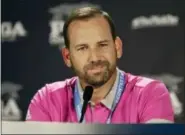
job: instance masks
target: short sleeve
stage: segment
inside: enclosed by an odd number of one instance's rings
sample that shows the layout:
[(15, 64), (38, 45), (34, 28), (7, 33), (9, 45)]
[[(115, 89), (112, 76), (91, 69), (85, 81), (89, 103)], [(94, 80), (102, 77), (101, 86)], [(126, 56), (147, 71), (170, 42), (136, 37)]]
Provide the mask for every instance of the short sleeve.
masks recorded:
[(48, 110), (46, 109), (47, 105), (47, 95), (46, 90), (47, 92), (47, 87), (44, 87), (42, 88), (35, 94), (30, 103), (28, 109), (26, 117), (26, 121), (49, 121), (51, 120), (49, 114)]
[(154, 120), (161, 120), (174, 122), (174, 114), (172, 105), (169, 92), (164, 84), (160, 82), (155, 81), (150, 83), (147, 86), (143, 87), (141, 93), (139, 103), (139, 122), (142, 123), (149, 122), (147, 121)]

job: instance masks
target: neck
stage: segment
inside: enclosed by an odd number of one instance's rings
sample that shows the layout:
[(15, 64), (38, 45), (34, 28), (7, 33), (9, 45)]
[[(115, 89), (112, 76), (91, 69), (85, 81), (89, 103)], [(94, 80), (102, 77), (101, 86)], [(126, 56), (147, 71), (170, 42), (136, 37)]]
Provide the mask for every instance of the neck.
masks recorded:
[[(113, 74), (109, 80), (103, 85), (101, 87), (95, 88), (94, 87), (93, 94), (93, 95), (91, 99), (92, 102), (97, 103), (99, 102), (107, 96), (105, 95), (107, 95), (114, 84), (116, 80), (117, 72), (117, 70), (115, 70)], [(83, 82), (83, 81), (80, 80), (80, 83), (83, 89), (86, 88), (84, 87), (88, 85), (88, 84)]]

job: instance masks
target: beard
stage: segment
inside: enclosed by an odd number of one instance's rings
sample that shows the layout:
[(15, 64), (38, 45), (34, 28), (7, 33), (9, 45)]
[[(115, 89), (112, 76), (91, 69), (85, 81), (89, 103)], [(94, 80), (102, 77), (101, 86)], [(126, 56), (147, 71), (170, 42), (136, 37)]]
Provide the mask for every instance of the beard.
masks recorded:
[[(116, 69), (116, 61), (115, 64), (110, 64), (107, 60), (101, 61), (101, 60), (94, 62), (88, 63), (90, 64), (85, 65), (82, 71), (76, 68), (71, 59), (72, 67), (73, 70), (79, 78), (83, 80), (88, 84), (96, 88), (100, 87), (106, 83), (112, 76), (114, 73)], [(87, 71), (94, 69), (98, 67), (101, 67), (101, 71), (100, 72), (90, 73)]]

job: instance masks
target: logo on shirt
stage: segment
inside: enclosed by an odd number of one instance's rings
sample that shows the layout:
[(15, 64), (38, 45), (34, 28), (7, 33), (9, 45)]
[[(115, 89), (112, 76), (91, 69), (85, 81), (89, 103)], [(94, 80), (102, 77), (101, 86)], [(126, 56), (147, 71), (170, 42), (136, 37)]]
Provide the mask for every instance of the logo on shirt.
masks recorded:
[(53, 46), (59, 46), (60, 48), (64, 47), (63, 31), (64, 21), (65, 23), (66, 18), (70, 13), (73, 10), (77, 8), (88, 6), (94, 6), (98, 7), (98, 5), (95, 5), (90, 3), (84, 2), (80, 2), (82, 3), (74, 3), (76, 4), (67, 3), (61, 4), (56, 6), (49, 9), (49, 12), (52, 16), (51, 20), (49, 22), (50, 29), (49, 38), (49, 43)]

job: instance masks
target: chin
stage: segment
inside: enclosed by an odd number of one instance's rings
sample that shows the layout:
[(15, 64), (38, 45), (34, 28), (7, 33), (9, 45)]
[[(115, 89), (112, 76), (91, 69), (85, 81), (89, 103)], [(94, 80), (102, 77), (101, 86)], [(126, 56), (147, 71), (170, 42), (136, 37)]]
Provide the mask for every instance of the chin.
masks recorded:
[(87, 81), (90, 83), (87, 83), (95, 87), (100, 87), (105, 84), (108, 80), (106, 80), (106, 81), (102, 79), (100, 80), (93, 81), (91, 80)]
[(95, 87), (93, 88), (98, 88), (104, 85), (106, 83), (100, 83), (102, 82), (98, 83), (92, 83), (91, 86)]

